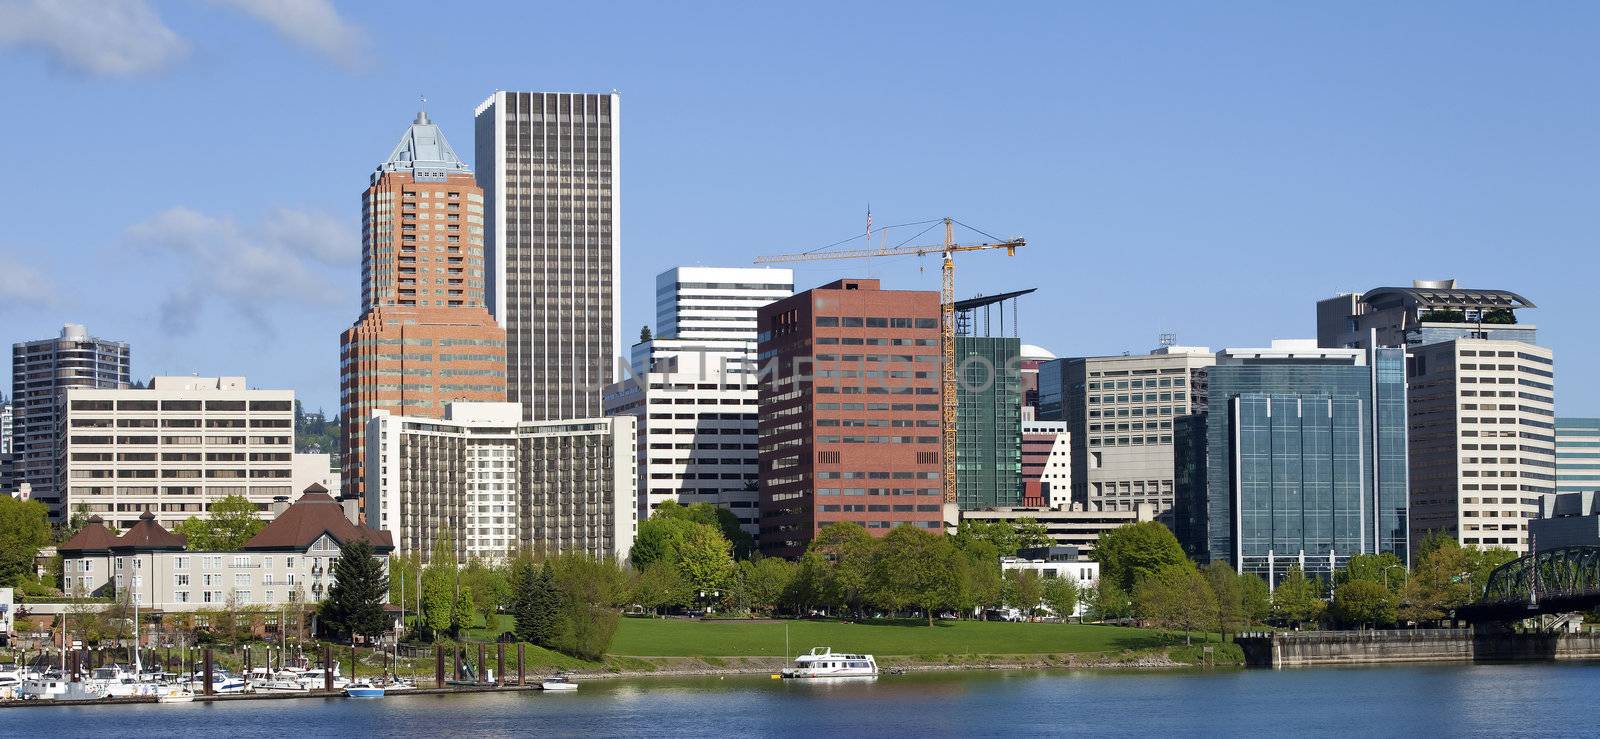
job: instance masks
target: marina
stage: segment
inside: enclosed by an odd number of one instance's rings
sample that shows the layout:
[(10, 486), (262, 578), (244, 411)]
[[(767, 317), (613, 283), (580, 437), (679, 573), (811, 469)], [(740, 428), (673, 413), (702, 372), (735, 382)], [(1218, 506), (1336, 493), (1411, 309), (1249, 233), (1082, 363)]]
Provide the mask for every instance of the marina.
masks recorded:
[[(1518, 716), (1514, 733), (1523, 737), (1572, 736), (1587, 722), (1588, 698), (1600, 685), (1600, 664), (1543, 664), (1503, 665), (1416, 665), (1318, 669), (1131, 672), (1081, 671), (994, 671), (885, 674), (872, 681), (772, 680), (765, 675), (594, 680), (575, 693), (543, 693), (537, 690), (420, 690), (371, 702), (324, 695), (287, 704), (230, 696), (184, 705), (85, 705), (46, 707), (6, 714), (7, 732), (22, 736), (105, 736), (109, 726), (119, 735), (183, 735), (203, 733), (243, 738), (349, 736), (353, 735), (486, 736), (523, 734), (535, 725), (543, 736), (721, 735), (732, 729), (749, 736), (818, 736), (1164, 735), (1263, 737), (1297, 736), (1506, 736), (1508, 716)], [(1363, 710), (1329, 716), (1305, 715), (1291, 724), (1255, 720), (1284, 705), (1325, 706), (1331, 694), (1361, 705)], [(1437, 699), (1418, 703), (1413, 696), (1432, 689)], [(1528, 713), (1529, 701), (1539, 701), (1540, 711)]]

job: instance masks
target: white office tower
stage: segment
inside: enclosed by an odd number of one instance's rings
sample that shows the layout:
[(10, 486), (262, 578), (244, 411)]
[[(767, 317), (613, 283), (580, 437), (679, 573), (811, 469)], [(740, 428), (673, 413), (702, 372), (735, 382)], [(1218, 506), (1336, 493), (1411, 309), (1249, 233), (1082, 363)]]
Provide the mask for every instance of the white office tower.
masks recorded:
[(63, 402), (61, 478), (58, 482), (69, 515), (99, 516), (108, 524), (127, 531), (140, 521), (141, 513), (152, 513), (160, 526), (171, 528), (192, 517), (204, 517), (216, 501), (227, 496), (241, 496), (255, 504), (262, 518), (271, 518), (270, 507), (276, 498), (287, 498), (300, 492), (295, 476), (293, 389), (250, 389), (245, 377), (157, 376), (148, 388), (68, 388)]
[(487, 307), (507, 333), (507, 400), (521, 404), (527, 421), (599, 417), (602, 389), (615, 380), (620, 349), (619, 137), (618, 94), (495, 92), (475, 109), (475, 173), (485, 198)]
[(598, 557), (627, 557), (636, 532), (634, 493), (635, 422), (632, 418), (595, 418), (560, 421), (522, 421), (520, 405), (513, 403), (447, 403), (444, 419), (400, 416), (377, 410), (367, 424), (366, 526), (392, 532), (397, 554), (420, 553), (426, 562), (441, 542), (459, 562), (473, 556), (496, 560), (517, 551), (547, 554), (576, 552)]
[(604, 402), (607, 415), (631, 415), (639, 418), (638, 515), (641, 520), (668, 499), (685, 505), (706, 502), (731, 510), (751, 536), (758, 534), (756, 354), (757, 309), (793, 293), (793, 273), (789, 269), (678, 267), (657, 277), (657, 330), (654, 339), (633, 345), (631, 368), (634, 375), (607, 388)]
[(701, 267), (679, 267), (662, 272), (656, 279), (656, 338), (687, 340), (739, 340), (753, 342), (758, 338), (757, 308), (793, 294), (793, 273), (788, 269)]

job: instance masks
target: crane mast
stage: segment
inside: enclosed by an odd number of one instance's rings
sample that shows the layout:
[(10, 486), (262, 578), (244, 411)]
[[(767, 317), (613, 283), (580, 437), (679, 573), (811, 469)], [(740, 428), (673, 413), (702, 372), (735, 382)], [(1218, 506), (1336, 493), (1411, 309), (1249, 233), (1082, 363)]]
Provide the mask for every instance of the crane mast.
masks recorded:
[(954, 523), (957, 503), (957, 419), (958, 412), (955, 315), (954, 254), (960, 252), (1005, 249), (1008, 256), (1014, 256), (1016, 248), (1027, 245), (1025, 239), (968, 244), (955, 244), (953, 219), (947, 217), (943, 219), (944, 233), (943, 244), (934, 245), (887, 247), (872, 249), (798, 253), (757, 257), (755, 264), (766, 264), (902, 256), (919, 256), (937, 254), (942, 256), (941, 327), (941, 480), (946, 522)]

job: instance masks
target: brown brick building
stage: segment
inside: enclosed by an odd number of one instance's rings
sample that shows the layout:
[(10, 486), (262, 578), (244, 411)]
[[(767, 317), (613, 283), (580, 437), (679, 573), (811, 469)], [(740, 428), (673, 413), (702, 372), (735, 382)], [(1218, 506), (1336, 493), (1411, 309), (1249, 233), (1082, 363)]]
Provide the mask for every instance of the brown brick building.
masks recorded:
[(759, 310), (761, 380), (759, 384), (760, 547), (769, 556), (797, 557), (821, 527), (839, 521), (856, 521), (878, 536), (903, 523), (936, 530), (943, 526), (940, 450), (940, 298), (937, 292), (882, 290), (875, 279), (844, 279), (766, 305)]
[(379, 409), (406, 416), (443, 417), (445, 401), (502, 401), (506, 398), (505, 334), (484, 306), (484, 197), (472, 173), (425, 114), (421, 112), (386, 161), (377, 168), (363, 197), (362, 317), (341, 335), (342, 492), (347, 496), (363, 495), (365, 426), (373, 411)]

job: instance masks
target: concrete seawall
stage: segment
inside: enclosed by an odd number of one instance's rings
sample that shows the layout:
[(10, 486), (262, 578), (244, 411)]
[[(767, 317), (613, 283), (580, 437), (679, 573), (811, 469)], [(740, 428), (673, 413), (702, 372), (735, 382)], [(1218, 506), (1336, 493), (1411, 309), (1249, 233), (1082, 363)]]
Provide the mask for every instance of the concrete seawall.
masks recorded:
[(1247, 665), (1255, 667), (1282, 667), (1421, 662), (1490, 662), (1600, 659), (1600, 636), (1587, 634), (1523, 634), (1496, 632), (1476, 632), (1471, 629), (1425, 629), (1415, 630), (1308, 632), (1289, 632), (1243, 635), (1235, 639), (1244, 652)]

